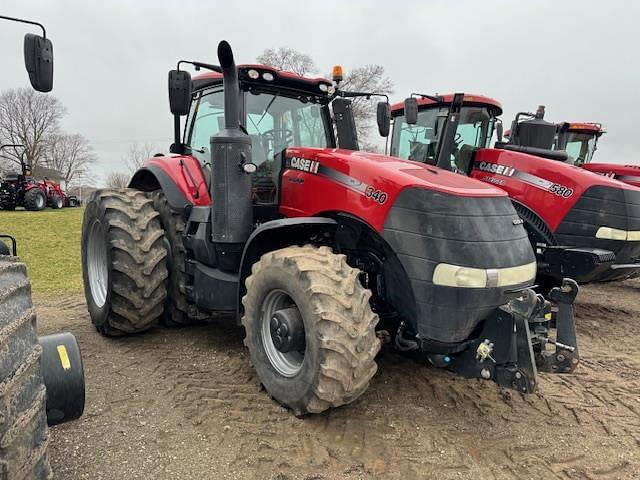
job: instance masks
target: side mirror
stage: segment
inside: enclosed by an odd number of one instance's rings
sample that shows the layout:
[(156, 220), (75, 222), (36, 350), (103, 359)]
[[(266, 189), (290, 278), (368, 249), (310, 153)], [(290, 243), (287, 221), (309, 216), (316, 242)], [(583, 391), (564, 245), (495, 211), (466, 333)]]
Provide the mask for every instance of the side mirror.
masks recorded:
[(39, 92), (48, 92), (52, 90), (53, 86), (53, 48), (51, 40), (35, 34), (29, 33), (24, 36), (24, 51), (25, 65), (32, 87)]
[(497, 121), (496, 124), (496, 132), (497, 142), (502, 142), (503, 134), (503, 125), (501, 121)]
[(377, 123), (379, 132), (382, 137), (387, 137), (390, 131), (391, 113), (391, 108), (389, 102), (378, 102), (377, 107)]
[(192, 82), (189, 72), (180, 70), (171, 70), (168, 77), (169, 99), (171, 114), (179, 116), (183, 116), (188, 113), (192, 94)]
[(417, 99), (413, 97), (405, 98), (404, 105), (404, 110), (405, 120), (407, 124), (412, 125), (417, 124), (418, 120), (418, 108)]

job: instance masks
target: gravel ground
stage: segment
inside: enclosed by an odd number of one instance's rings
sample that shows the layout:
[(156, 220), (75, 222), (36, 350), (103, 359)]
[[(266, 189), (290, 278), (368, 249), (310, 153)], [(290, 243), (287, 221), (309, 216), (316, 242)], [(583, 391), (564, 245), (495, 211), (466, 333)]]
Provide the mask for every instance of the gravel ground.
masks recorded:
[(82, 296), (35, 296), (40, 334), (68, 329), (77, 335), (83, 351), (87, 385), (87, 407), (82, 420), (52, 428), (51, 460), (57, 479), (266, 479), (289, 480), (382, 478), (387, 479), (640, 479), (640, 280), (583, 287), (577, 304), (578, 328), (582, 364), (573, 376), (542, 376), (538, 393), (526, 397), (488, 382), (460, 379), (447, 372), (421, 365), (391, 352), (384, 352), (379, 359), (380, 368), (368, 391), (354, 404), (300, 420), (281, 408), (261, 389), (243, 345), (241, 329), (223, 320), (204, 326), (175, 330), (158, 328), (146, 334), (114, 340), (101, 337), (91, 325)]

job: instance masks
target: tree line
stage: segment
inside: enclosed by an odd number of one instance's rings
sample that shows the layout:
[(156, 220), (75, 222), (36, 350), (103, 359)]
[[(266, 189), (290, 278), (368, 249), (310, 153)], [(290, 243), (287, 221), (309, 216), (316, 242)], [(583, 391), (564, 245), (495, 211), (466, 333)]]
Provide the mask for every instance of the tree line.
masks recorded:
[(6, 89), (0, 93), (0, 141), (4, 144), (23, 144), (25, 149), (3, 149), (0, 172), (19, 171), (22, 154), (27, 164), (31, 165), (35, 176), (52, 176), (65, 182), (66, 187), (74, 183), (91, 181), (89, 174), (92, 166), (98, 159), (87, 139), (79, 133), (69, 133), (62, 130), (60, 122), (67, 112), (65, 107), (56, 97), (39, 93), (29, 88)]

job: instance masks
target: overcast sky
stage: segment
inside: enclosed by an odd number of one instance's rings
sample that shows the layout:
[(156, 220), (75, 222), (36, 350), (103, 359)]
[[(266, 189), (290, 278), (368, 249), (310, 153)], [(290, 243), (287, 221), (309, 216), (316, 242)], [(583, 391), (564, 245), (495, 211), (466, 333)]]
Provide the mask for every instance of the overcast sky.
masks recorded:
[[(547, 120), (599, 121), (609, 130), (599, 144), (597, 160), (620, 163), (640, 163), (637, 144), (637, 110), (640, 103), (640, 2), (614, 1), (380, 1), (209, 1), (181, 0), (98, 1), (1, 0), (0, 14), (34, 19), (44, 24), (54, 44), (55, 76), (53, 92), (69, 110), (62, 124), (68, 132), (79, 132), (89, 139), (100, 158), (99, 175), (125, 168), (121, 160), (132, 142), (151, 142), (167, 153), (173, 131), (167, 97), (167, 72), (181, 58), (217, 63), (215, 55), (218, 40), (225, 39), (232, 43), (238, 63), (249, 63), (267, 47), (288, 46), (311, 55), (324, 73), (339, 62), (347, 69), (369, 63), (381, 63), (396, 85), (392, 99), (400, 101), (410, 92), (437, 93), (460, 91), (485, 94), (501, 101), (505, 110), (503, 118), (507, 126), (517, 110), (534, 110), (539, 103), (547, 105)], [(22, 58), (22, 37), (29, 27), (0, 21), (0, 90), (29, 85)]]

